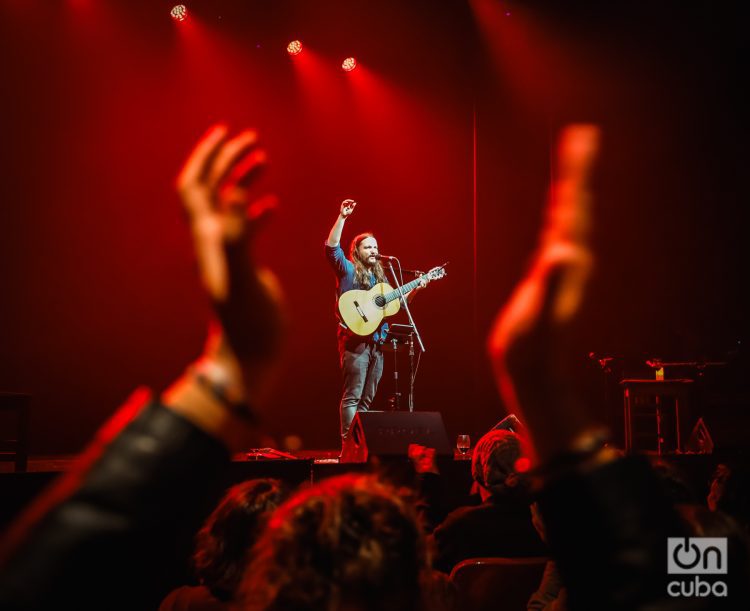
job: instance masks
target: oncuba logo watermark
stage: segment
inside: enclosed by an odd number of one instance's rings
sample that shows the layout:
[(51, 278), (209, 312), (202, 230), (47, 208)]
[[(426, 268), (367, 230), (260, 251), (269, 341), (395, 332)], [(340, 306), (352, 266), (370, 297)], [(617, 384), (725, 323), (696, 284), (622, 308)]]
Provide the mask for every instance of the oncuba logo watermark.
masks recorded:
[(714, 577), (702, 580), (701, 575), (726, 575), (728, 571), (727, 539), (723, 537), (670, 537), (667, 544), (668, 558), (667, 562), (668, 574), (672, 575), (693, 576), (677, 578), (667, 584), (667, 592), (672, 597), (706, 597), (710, 596), (723, 597), (728, 597), (727, 583)]

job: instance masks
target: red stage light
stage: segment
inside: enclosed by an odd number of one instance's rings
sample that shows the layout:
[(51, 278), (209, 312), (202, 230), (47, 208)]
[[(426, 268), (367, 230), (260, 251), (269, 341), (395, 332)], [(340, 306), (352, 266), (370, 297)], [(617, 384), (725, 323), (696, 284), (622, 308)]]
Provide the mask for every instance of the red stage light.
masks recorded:
[(357, 65), (357, 60), (353, 57), (347, 57), (342, 63), (342, 69), (347, 72), (350, 72), (355, 69)]
[(176, 5), (171, 9), (170, 14), (174, 20), (179, 21), (184, 21), (187, 17), (188, 12), (185, 5), (179, 4), (181, 5)]
[(293, 56), (298, 55), (302, 50), (302, 43), (298, 40), (294, 40), (289, 43), (287, 47), (288, 53)]

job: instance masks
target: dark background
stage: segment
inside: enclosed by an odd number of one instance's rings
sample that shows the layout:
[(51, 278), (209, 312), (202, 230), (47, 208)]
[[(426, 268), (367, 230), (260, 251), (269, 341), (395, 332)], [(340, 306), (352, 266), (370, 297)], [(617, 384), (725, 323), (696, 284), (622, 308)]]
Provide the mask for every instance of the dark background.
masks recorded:
[[(335, 341), (333, 277), (323, 258), (323, 242), (345, 196), (360, 202), (342, 241), (365, 229), (375, 230), (383, 253), (398, 255), (406, 267), (426, 270), (449, 259), (448, 277), (428, 287), (412, 307), (426, 346), (415, 388), (417, 409), (442, 411), (449, 434), (481, 434), (505, 414), (485, 364), (484, 337), (498, 306), (508, 297), (534, 246), (550, 175), (555, 133), (568, 121), (596, 121), (604, 129), (603, 152), (596, 180), (596, 244), (598, 260), (577, 353), (580, 381), (616, 428), (620, 402), (617, 383), (624, 376), (654, 376), (644, 364), (646, 358), (729, 361), (729, 366), (667, 372), (694, 377), (700, 384), (691, 419), (703, 414), (718, 442), (733, 443), (747, 435), (746, 299), (743, 239), (748, 159), (747, 96), (740, 92), (747, 73), (747, 37), (739, 3), (585, 3), (404, 0), (231, 0), (190, 2), (191, 19), (179, 25), (170, 19), (171, 2), (3, 0), (0, 4), (2, 119), (0, 210), (0, 389), (33, 393), (32, 449), (36, 454), (74, 453), (137, 384), (163, 389), (201, 349), (209, 307), (198, 285), (188, 235), (173, 188), (173, 178), (194, 141), (215, 121), (259, 128), (271, 162), (260, 189), (277, 191), (283, 205), (258, 246), (259, 258), (281, 276), (293, 316), (292, 333), (269, 429), (279, 447), (289, 434), (301, 435), (305, 448), (332, 448), (338, 444), (339, 374)], [(302, 55), (290, 59), (285, 44), (298, 37), (306, 47)], [(606, 375), (588, 353), (617, 357)], [(393, 386), (387, 369), (377, 400), (384, 402)], [(339, 65), (350, 54), (361, 64), (347, 75)]]

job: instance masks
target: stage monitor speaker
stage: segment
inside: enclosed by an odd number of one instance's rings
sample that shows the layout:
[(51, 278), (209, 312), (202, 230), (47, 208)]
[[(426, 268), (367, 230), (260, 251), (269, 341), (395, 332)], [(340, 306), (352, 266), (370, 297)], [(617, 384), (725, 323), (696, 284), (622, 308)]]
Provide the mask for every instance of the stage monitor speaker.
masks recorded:
[(349, 434), (342, 448), (341, 463), (366, 462), (373, 456), (387, 457), (406, 456), (409, 444), (413, 443), (436, 449), (437, 456), (453, 456), (453, 450), (447, 436), (441, 414), (436, 412), (367, 411), (369, 412), (357, 412), (350, 428)]

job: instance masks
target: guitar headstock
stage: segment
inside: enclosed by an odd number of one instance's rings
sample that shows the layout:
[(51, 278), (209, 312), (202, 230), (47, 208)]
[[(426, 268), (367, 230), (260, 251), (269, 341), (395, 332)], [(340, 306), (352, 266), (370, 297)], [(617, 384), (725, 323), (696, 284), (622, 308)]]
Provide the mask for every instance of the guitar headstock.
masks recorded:
[(425, 274), (429, 281), (436, 280), (445, 277), (447, 273), (445, 269), (445, 264), (435, 267), (430, 270)]

